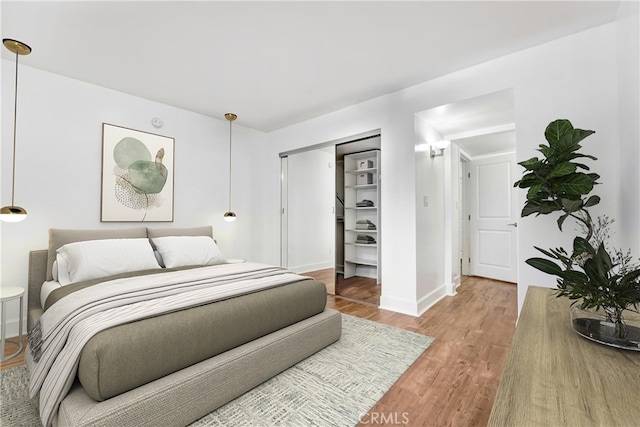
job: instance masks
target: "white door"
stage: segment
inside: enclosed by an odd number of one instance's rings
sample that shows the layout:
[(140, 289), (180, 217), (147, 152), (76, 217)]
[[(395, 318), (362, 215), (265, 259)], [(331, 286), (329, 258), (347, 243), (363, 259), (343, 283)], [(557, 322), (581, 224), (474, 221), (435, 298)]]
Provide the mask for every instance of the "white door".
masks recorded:
[(483, 159), (471, 161), (469, 170), (470, 176), (470, 214), (469, 218), (470, 226), (470, 274), (515, 283), (517, 279), (517, 212), (516, 189), (512, 186), (515, 181), (516, 167), (515, 154), (505, 154)]

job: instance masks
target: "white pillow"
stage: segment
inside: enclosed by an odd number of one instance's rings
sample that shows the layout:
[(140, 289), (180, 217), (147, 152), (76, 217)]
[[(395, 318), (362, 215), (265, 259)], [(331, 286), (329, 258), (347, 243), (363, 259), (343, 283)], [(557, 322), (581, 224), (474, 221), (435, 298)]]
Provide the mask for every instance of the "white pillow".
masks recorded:
[(66, 285), (72, 282), (69, 273), (68, 264), (65, 258), (61, 255), (57, 253), (56, 260), (53, 265), (53, 279), (62, 285)]
[(53, 262), (52, 267), (52, 275), (53, 281), (57, 282), (58, 280), (58, 270), (57, 259)]
[(153, 250), (147, 238), (130, 238), (128, 239), (116, 239), (94, 240), (76, 242), (65, 245), (57, 250), (58, 270), (59, 280), (62, 275), (60, 259), (58, 257), (62, 257), (67, 263), (67, 270), (69, 274), (70, 281), (74, 283), (85, 280), (109, 276), (114, 274), (156, 268), (160, 267), (154, 255)]
[(212, 238), (207, 236), (169, 236), (165, 237), (151, 238), (163, 261), (165, 267), (170, 268), (174, 267), (200, 265), (214, 265), (226, 263), (226, 259), (217, 246)]

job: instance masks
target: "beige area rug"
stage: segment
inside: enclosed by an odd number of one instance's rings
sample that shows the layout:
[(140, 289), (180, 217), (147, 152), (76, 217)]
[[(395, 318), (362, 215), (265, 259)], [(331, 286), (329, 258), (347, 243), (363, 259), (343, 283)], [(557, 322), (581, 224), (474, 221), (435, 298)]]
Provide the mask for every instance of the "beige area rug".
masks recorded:
[[(362, 418), (407, 369), (429, 346), (434, 340), (430, 337), (350, 316), (343, 314), (343, 332), (340, 340), (285, 371), (192, 424), (193, 427), (214, 426), (353, 426)], [(3, 427), (18, 426), (41, 426), (38, 415), (28, 396), (28, 373), (25, 366), (0, 371), (1, 398), (0, 423)]]

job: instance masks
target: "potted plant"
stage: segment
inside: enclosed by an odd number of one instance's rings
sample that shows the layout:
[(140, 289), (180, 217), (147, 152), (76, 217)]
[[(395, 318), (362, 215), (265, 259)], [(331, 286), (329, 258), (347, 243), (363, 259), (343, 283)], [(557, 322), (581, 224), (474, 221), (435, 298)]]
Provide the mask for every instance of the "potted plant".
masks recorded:
[[(557, 297), (565, 296), (572, 300), (572, 324), (576, 332), (587, 338), (612, 346), (640, 350), (640, 328), (626, 323), (625, 314), (640, 311), (640, 265), (634, 263), (630, 253), (609, 247), (609, 228), (614, 221), (604, 215), (594, 220), (588, 209), (600, 203), (600, 196), (590, 195), (600, 176), (592, 171), (583, 161), (598, 159), (593, 156), (580, 153), (581, 142), (595, 131), (574, 128), (570, 121), (562, 119), (550, 122), (545, 131), (546, 144), (538, 145), (542, 158), (535, 157), (519, 163), (525, 170), (522, 177), (513, 185), (528, 190), (521, 216), (559, 214), (557, 225), (561, 232), (568, 217), (574, 219), (580, 226), (581, 235), (575, 237), (570, 252), (561, 247), (547, 250), (534, 247), (547, 257), (526, 259), (527, 264), (545, 273), (557, 276)], [(586, 314), (590, 310), (594, 314)]]

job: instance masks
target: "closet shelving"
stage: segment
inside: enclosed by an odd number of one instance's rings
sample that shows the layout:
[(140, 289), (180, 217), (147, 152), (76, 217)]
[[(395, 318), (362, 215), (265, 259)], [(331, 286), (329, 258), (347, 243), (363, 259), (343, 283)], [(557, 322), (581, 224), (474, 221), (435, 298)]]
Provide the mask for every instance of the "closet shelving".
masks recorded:
[(363, 276), (377, 279), (377, 283), (381, 282), (380, 250), (381, 246), (380, 219), (380, 150), (370, 150), (344, 156), (344, 277)]

